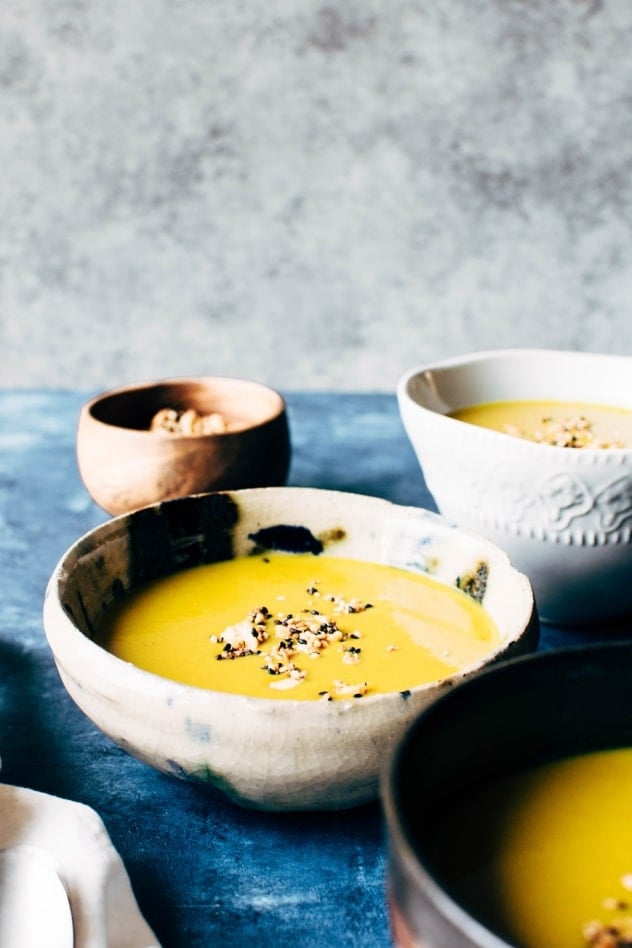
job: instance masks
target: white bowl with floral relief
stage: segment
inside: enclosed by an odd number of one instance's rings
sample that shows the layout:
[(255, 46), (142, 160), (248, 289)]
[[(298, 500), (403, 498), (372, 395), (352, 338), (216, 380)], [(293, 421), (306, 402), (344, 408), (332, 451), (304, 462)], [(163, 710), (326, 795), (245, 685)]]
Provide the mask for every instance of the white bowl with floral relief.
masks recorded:
[(632, 361), (631, 357), (546, 350), (517, 349), (474, 353), (416, 367), (400, 379), (397, 392), (402, 420), (420, 463), (428, 487), (441, 513), (463, 526), (483, 534), (508, 552), (513, 564), (531, 578), (541, 618), (562, 624), (576, 624), (623, 615), (632, 610), (632, 450), (628, 447), (569, 448), (539, 443), (451, 418), (448, 414), (468, 406), (494, 401), (541, 400), (588, 403), (632, 410)]
[[(79, 539), (65, 554), (49, 579), (44, 606), (44, 628), (62, 680), (73, 700), (105, 734), (136, 757), (170, 775), (216, 786), (241, 805), (265, 809), (324, 809), (348, 807), (375, 798), (386, 753), (419, 711), (447, 688), (493, 662), (535, 649), (539, 630), (531, 586), (496, 546), (426, 510), (395, 505), (378, 498), (325, 490), (281, 487), (206, 494), (166, 502), (114, 518)], [(261, 536), (279, 528), (286, 535), (288, 527), (323, 544), (320, 556), (337, 556), (389, 564), (432, 575), (442, 583), (463, 588), (464, 576), (483, 577), (474, 594), (497, 627), (501, 638), (492, 653), (449, 678), (400, 692), (331, 701), (256, 698), (179, 684), (119, 659), (94, 641), (94, 629), (105, 606), (141, 581), (201, 563), (248, 554)]]

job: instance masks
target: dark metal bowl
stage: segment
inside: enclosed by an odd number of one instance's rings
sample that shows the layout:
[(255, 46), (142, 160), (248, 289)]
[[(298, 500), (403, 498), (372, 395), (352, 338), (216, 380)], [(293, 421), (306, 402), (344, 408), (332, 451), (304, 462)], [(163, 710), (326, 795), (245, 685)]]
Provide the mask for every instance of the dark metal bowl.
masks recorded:
[(632, 745), (632, 642), (624, 641), (541, 653), (508, 661), (467, 681), (441, 697), (417, 717), (400, 742), (385, 773), (382, 787), (389, 846), (388, 867), (388, 896), (394, 943), (402, 948), (504, 948), (509, 944), (502, 932), (493, 932), (458, 901), (433, 858), (434, 840), (443, 818), (466, 795), (519, 769), (574, 754)]

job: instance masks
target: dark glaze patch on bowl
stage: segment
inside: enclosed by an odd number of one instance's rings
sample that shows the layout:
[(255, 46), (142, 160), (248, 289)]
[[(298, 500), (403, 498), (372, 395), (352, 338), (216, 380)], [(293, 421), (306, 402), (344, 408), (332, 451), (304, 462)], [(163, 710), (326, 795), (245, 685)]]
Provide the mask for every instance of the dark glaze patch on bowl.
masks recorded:
[(315, 537), (308, 528), (298, 525), (277, 524), (277, 525), (262, 528), (254, 533), (249, 534), (248, 538), (256, 544), (253, 552), (261, 552), (267, 550), (274, 550), (293, 553), (311, 553), (315, 555), (321, 554), (324, 548), (322, 541)]
[(475, 601), (479, 603), (483, 602), (485, 596), (489, 571), (489, 565), (482, 560), (477, 566), (474, 572), (466, 575), (457, 577), (455, 585), (467, 595)]
[(136, 511), (128, 520), (130, 541), (130, 585), (162, 576), (174, 570), (234, 558), (233, 529), (239, 518), (239, 508), (230, 494), (217, 493), (201, 496), (178, 499)]

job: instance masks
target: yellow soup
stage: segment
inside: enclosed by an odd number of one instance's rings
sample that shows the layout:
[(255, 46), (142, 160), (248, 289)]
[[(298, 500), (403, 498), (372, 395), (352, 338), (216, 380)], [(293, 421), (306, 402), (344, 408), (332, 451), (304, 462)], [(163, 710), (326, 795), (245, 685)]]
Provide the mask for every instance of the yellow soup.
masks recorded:
[[(514, 944), (531, 948), (580, 948), (584, 946), (630, 944), (632, 940), (632, 747), (582, 755), (545, 765), (519, 776), (500, 781), (483, 794), (475, 794), (452, 818), (442, 832), (438, 860), (455, 891), (472, 912)], [(607, 926), (620, 934), (621, 940), (600, 941)]]
[(451, 417), (473, 424), (545, 444), (575, 448), (628, 448), (632, 446), (632, 410), (578, 402), (546, 401), (500, 401), (469, 406), (451, 413)]
[(500, 633), (484, 608), (470, 596), (426, 576), (393, 567), (332, 557), (278, 553), (245, 557), (188, 569), (135, 588), (105, 611), (97, 639), (116, 656), (164, 677), (200, 687), (267, 698), (332, 700), (402, 690), (441, 679), (478, 662), (500, 646)]

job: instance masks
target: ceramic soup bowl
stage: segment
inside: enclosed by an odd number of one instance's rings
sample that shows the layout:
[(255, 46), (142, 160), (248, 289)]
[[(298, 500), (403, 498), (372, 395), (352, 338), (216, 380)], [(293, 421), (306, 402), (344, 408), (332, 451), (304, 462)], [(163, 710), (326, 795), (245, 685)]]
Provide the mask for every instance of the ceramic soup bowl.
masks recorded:
[[(167, 774), (216, 786), (242, 805), (268, 809), (318, 809), (349, 807), (375, 798), (384, 754), (421, 709), (447, 689), (491, 662), (535, 648), (539, 630), (530, 583), (493, 544), (426, 511), (396, 505), (378, 498), (325, 490), (282, 487), (206, 494), (162, 503), (108, 521), (77, 541), (63, 557), (51, 577), (44, 604), (44, 627), (63, 683), (76, 703), (101, 730), (132, 754)], [(294, 551), (313, 543), (320, 547), (319, 557), (342, 557), (388, 564), (431, 575), (448, 586), (459, 586), (466, 575), (482, 576), (475, 596), (495, 624), (501, 638), (491, 654), (448, 678), (399, 692), (331, 701), (280, 700), (225, 693), (178, 683), (119, 659), (95, 642), (94, 629), (104, 608), (141, 582), (200, 564), (248, 554), (261, 545)]]
[(440, 513), (482, 534), (507, 551), (513, 563), (531, 578), (541, 619), (568, 625), (623, 615), (632, 610), (632, 448), (572, 448), (531, 441), (450, 417), (450, 412), (481, 403), (520, 400), (551, 400), (597, 404), (632, 409), (632, 358), (545, 350), (497, 350), (458, 357), (416, 368), (402, 376), (397, 389), (401, 417)]

